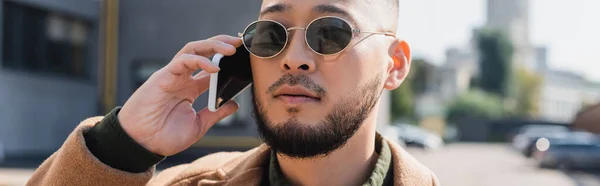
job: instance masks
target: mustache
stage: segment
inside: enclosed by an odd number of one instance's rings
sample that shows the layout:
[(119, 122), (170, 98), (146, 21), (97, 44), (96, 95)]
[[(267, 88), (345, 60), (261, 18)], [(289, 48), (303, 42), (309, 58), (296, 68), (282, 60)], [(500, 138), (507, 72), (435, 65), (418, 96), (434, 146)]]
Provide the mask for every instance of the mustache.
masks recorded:
[(271, 94), (282, 86), (287, 84), (291, 86), (298, 85), (302, 86), (307, 89), (315, 93), (320, 97), (325, 97), (323, 96), (327, 93), (326, 89), (316, 83), (306, 75), (303, 74), (295, 76), (289, 73), (284, 75), (270, 86), (267, 90), (266, 94)]

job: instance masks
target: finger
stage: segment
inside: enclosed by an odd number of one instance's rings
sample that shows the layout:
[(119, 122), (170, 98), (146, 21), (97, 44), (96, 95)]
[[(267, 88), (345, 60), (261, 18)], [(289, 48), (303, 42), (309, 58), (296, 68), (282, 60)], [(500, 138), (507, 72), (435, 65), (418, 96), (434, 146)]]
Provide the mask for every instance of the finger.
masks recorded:
[(195, 79), (199, 79), (203, 78), (210, 77), (210, 73), (205, 71), (201, 71), (197, 73), (192, 77)]
[(219, 71), (219, 67), (213, 64), (208, 58), (201, 56), (189, 54), (184, 54), (172, 60), (166, 67), (169, 72), (175, 75), (188, 74), (200, 69), (210, 73), (214, 73)]
[(202, 131), (206, 131), (216, 123), (226, 117), (236, 112), (239, 107), (238, 103), (233, 100), (231, 100), (220, 108), (218, 111), (214, 112), (209, 111), (207, 107), (203, 109), (197, 113), (198, 117), (197, 117), (200, 121), (198, 122), (204, 130)]
[(223, 35), (219, 35), (206, 40), (196, 41), (191, 42), (185, 45), (182, 49), (176, 56), (184, 54), (193, 54), (200, 55), (205, 57), (209, 57), (215, 55), (213, 54), (220, 53), (226, 55), (233, 55), (235, 52), (237, 47), (241, 46), (242, 42), (240, 38), (236, 38), (231, 36)]
[(209, 87), (210, 81), (210, 75), (209, 73), (205, 71), (202, 71), (197, 74), (193, 76), (195, 86), (196, 85), (197, 89), (196, 91), (200, 94), (201, 94), (206, 91)]
[(237, 47), (241, 46), (243, 42), (242, 42), (241, 38), (237, 37), (235, 37), (227, 35), (218, 35), (208, 39), (211, 40), (216, 40), (221, 41), (225, 43), (229, 44), (237, 48)]

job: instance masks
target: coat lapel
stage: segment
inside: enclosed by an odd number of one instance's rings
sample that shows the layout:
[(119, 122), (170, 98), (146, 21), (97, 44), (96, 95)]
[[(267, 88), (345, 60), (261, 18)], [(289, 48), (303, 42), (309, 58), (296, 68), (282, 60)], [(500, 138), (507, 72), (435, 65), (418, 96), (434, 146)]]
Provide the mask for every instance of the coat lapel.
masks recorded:
[(392, 151), (392, 163), (394, 175), (394, 186), (429, 186), (436, 185), (437, 181), (436, 178), (430, 170), (419, 162), (401, 147), (391, 141), (384, 138), (384, 141), (388, 143), (391, 151)]
[(267, 178), (263, 178), (263, 174), (264, 168), (268, 163), (268, 159), (270, 154), (270, 147), (264, 144), (263, 144), (253, 150), (255, 151), (251, 153), (245, 153), (240, 157), (239, 161), (233, 161), (225, 165), (222, 169), (229, 179), (225, 185), (229, 186), (240, 185), (260, 185), (262, 179), (269, 179)]

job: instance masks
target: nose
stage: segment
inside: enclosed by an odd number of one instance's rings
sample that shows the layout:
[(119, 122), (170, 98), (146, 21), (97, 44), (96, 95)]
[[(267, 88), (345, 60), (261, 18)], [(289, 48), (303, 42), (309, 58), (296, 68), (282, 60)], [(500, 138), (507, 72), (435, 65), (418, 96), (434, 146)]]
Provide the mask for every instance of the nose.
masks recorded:
[(301, 31), (291, 31), (290, 34), (290, 40), (287, 47), (280, 65), (282, 71), (292, 73), (309, 73), (315, 71), (316, 65), (313, 56), (305, 42), (304, 36), (305, 32)]

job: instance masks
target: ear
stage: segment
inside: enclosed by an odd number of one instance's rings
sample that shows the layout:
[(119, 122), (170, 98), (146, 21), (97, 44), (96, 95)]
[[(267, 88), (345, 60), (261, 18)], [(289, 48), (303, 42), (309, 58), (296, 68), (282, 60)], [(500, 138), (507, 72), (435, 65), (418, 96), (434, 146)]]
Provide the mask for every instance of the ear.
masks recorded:
[(411, 60), (411, 53), (409, 44), (403, 40), (396, 39), (390, 47), (389, 54), (393, 62), (393, 64), (388, 65), (388, 76), (384, 84), (384, 88), (391, 90), (398, 88), (402, 83), (407, 76), (410, 70)]

